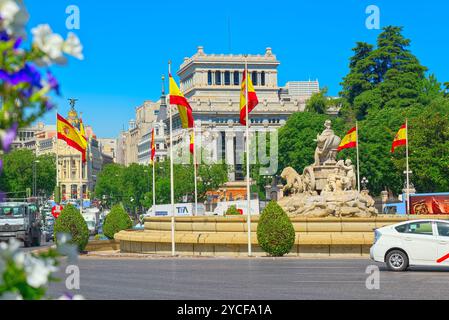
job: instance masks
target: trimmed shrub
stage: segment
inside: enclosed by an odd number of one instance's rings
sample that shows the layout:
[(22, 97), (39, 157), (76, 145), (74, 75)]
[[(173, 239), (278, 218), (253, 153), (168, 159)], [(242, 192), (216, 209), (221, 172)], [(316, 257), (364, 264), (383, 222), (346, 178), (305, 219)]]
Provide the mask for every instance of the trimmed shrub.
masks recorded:
[(229, 215), (233, 216), (237, 215), (241, 215), (241, 214), (240, 210), (239, 212), (236, 206), (235, 205), (231, 205), (233, 206), (230, 206), (227, 210), (225, 214), (226, 216)]
[(132, 228), (133, 223), (129, 216), (121, 205), (115, 205), (111, 210), (111, 211), (106, 217), (104, 222), (103, 231), (104, 234), (107, 238), (112, 239), (114, 238), (114, 235), (120, 231)]
[(68, 242), (77, 245), (78, 249), (80, 252), (84, 250), (88, 242), (89, 238), (89, 231), (86, 223), (84, 219), (79, 210), (69, 203), (63, 210), (58, 218), (56, 219), (54, 227), (55, 242), (57, 242), (57, 234), (70, 234), (72, 239)]
[(290, 252), (294, 244), (295, 238), (295, 233), (293, 225), (284, 210), (275, 202), (271, 201), (263, 211), (260, 217), (257, 230), (257, 236), (259, 244), (264, 251), (271, 256), (280, 257)]

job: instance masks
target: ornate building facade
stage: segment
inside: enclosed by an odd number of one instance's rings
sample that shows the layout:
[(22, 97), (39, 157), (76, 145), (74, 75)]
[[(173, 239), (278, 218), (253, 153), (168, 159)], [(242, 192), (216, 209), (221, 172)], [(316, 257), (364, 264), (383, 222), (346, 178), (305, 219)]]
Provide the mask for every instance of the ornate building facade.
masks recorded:
[[(61, 194), (63, 200), (70, 199), (79, 199), (82, 193), (84, 199), (89, 199), (94, 190), (97, 179), (97, 175), (102, 170), (103, 160), (98, 140), (90, 126), (86, 126), (85, 129), (88, 140), (87, 157), (87, 162), (82, 165), (82, 157), (80, 152), (70, 147), (63, 141), (59, 141), (56, 137), (56, 127), (54, 131), (50, 131), (42, 138), (37, 140), (36, 145), (36, 155), (47, 154), (57, 154), (58, 158), (57, 171)], [(79, 128), (80, 121), (76, 110), (72, 107), (66, 119), (74, 126)]]
[[(264, 54), (246, 56), (242, 55), (206, 54), (203, 47), (198, 47), (197, 52), (191, 57), (185, 58), (177, 73), (180, 79), (180, 87), (192, 107), (196, 131), (195, 141), (201, 141), (203, 145), (211, 146), (211, 156), (213, 160), (223, 160), (230, 166), (229, 181), (239, 181), (244, 180), (243, 164), (238, 161), (241, 157), (244, 144), (243, 127), (239, 124), (241, 83), (246, 61), (249, 72), (259, 99), (259, 105), (251, 112), (250, 127), (253, 132), (263, 130), (274, 130), (285, 124), (291, 114), (304, 111), (307, 101), (313, 93), (319, 92), (319, 81), (288, 81), (285, 86), (278, 86), (278, 68), (280, 64), (271, 48), (267, 48)], [(162, 160), (166, 158), (169, 145), (169, 120), (167, 116), (167, 98), (163, 89), (161, 100), (150, 105), (157, 116), (152, 125), (144, 127), (138, 119), (142, 117), (136, 111), (136, 121), (131, 122), (128, 131), (121, 133), (121, 140), (118, 144), (118, 149), (122, 149), (123, 164), (128, 165), (135, 162), (149, 164), (151, 130), (154, 126), (157, 131), (156, 140), (156, 156)], [(173, 114), (173, 141), (175, 148), (187, 145), (190, 139), (188, 131), (182, 129), (176, 106), (171, 106)]]

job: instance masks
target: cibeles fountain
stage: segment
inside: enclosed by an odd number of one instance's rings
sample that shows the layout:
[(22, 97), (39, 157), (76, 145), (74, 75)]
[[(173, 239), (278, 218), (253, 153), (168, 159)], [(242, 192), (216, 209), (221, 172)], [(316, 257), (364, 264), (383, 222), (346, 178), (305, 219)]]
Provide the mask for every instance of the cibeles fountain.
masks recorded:
[(342, 139), (336, 135), (332, 129), (332, 122), (328, 120), (324, 123), (325, 129), (315, 140), (317, 144), (314, 157), (315, 161), (312, 165), (305, 167), (302, 176), (294, 168), (286, 167), (280, 175), (287, 182), (283, 189), (283, 196), (277, 203), (290, 215), (296, 215), (308, 217), (370, 217), (375, 216), (379, 213), (374, 206), (375, 202), (367, 190), (358, 191), (356, 170), (350, 159), (337, 161), (338, 148)]

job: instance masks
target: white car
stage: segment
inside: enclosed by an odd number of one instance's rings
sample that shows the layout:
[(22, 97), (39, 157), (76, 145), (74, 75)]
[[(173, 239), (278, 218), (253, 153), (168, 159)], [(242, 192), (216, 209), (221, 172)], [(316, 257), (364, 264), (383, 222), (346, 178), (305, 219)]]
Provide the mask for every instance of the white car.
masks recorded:
[(375, 239), (374, 244), (370, 250), (370, 255), (372, 260), (385, 263), (390, 271), (404, 271), (410, 266), (449, 266), (449, 221), (435, 220), (412, 220), (409, 221), (385, 227), (375, 230)]

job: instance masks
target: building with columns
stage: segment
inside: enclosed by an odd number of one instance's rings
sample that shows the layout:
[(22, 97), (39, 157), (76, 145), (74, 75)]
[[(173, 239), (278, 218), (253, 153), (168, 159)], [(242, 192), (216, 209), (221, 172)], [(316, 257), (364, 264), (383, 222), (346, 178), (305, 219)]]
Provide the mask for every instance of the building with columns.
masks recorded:
[[(192, 107), (196, 130), (195, 142), (201, 141), (203, 146), (208, 145), (213, 160), (223, 159), (230, 166), (229, 181), (241, 181), (245, 179), (243, 164), (236, 160), (242, 157), (244, 142), (244, 127), (239, 124), (241, 80), (246, 63), (260, 103), (252, 112), (250, 118), (251, 131), (272, 130), (281, 127), (293, 113), (304, 111), (307, 101), (313, 93), (319, 92), (319, 81), (289, 81), (283, 86), (278, 85), (278, 68), (280, 64), (271, 48), (266, 48), (265, 53), (256, 55), (207, 54), (201, 45), (192, 57), (186, 57), (176, 73), (179, 77), (180, 88)], [(151, 146), (151, 128), (156, 128), (156, 157), (163, 161), (167, 156), (167, 149), (170, 145), (169, 136), (169, 123), (167, 107), (171, 107), (173, 115), (173, 143), (175, 147), (188, 145), (189, 131), (183, 130), (176, 106), (167, 106), (168, 98), (163, 87), (161, 99), (157, 102), (151, 104), (156, 115), (152, 125), (144, 126), (140, 120), (141, 116), (136, 111), (136, 120), (131, 122), (128, 131), (121, 133), (117, 148), (122, 151), (120, 157), (123, 164), (137, 163), (148, 164)]]
[[(271, 48), (266, 48), (264, 55), (242, 55), (206, 54), (203, 47), (198, 47), (197, 52), (191, 57), (185, 58), (177, 73), (180, 79), (180, 88), (192, 106), (196, 130), (201, 132), (201, 136), (196, 136), (196, 140), (212, 146), (211, 156), (216, 159), (223, 159), (231, 168), (229, 174), (229, 181), (241, 181), (245, 179), (243, 163), (236, 159), (242, 159), (244, 150), (244, 127), (239, 124), (241, 83), (246, 62), (260, 104), (251, 112), (250, 119), (251, 132), (274, 129), (281, 127), (293, 113), (304, 111), (307, 101), (313, 93), (319, 92), (319, 81), (290, 81), (284, 86), (278, 86), (278, 68), (280, 64)], [(189, 138), (186, 130), (181, 130), (181, 123), (176, 108), (173, 108), (174, 137), (174, 145)]]
[[(85, 126), (86, 135), (88, 139), (87, 162), (82, 164), (82, 157), (80, 152), (69, 146), (63, 141), (57, 139), (56, 127), (54, 126), (53, 130), (48, 131), (44, 134), (41, 133), (40, 137), (36, 142), (36, 155), (49, 154), (58, 154), (58, 160), (57, 171), (62, 199), (79, 199), (82, 191), (83, 199), (88, 199), (94, 190), (98, 173), (102, 170), (103, 159), (99, 143), (95, 134), (91, 126)], [(79, 129), (80, 121), (77, 112), (73, 106), (66, 119), (74, 126)]]

